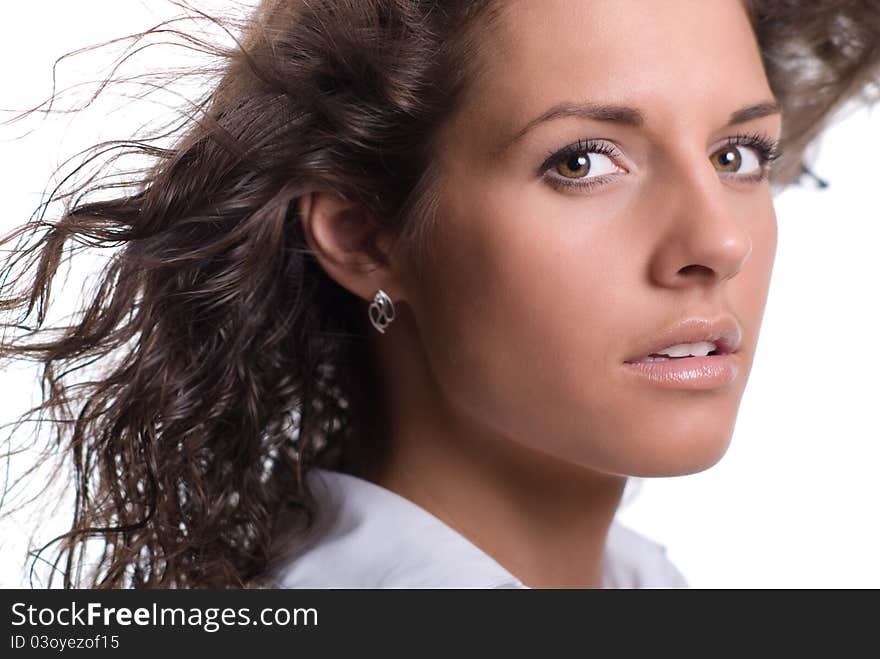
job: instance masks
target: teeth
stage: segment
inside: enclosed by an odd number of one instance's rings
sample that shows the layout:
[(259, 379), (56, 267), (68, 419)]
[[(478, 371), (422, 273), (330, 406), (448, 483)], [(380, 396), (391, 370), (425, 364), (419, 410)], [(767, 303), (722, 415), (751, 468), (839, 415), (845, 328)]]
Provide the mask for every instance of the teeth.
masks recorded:
[(705, 356), (718, 348), (714, 342), (702, 341), (704, 342), (677, 344), (659, 351), (654, 354), (661, 355), (666, 355), (670, 357)]

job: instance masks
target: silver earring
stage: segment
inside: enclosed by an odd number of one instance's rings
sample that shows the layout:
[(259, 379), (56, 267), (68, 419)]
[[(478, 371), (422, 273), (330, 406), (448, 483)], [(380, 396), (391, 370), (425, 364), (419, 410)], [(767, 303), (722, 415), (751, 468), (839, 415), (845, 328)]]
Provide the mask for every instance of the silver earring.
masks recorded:
[(375, 294), (374, 299), (369, 308), (369, 314), (370, 320), (373, 325), (380, 333), (384, 334), (387, 326), (394, 320), (395, 314), (394, 304), (389, 296), (380, 288)]

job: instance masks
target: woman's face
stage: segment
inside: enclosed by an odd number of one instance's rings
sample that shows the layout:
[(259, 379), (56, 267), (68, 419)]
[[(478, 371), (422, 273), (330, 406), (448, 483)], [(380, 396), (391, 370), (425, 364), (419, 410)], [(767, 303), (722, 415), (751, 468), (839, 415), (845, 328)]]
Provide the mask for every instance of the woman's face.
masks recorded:
[[(744, 108), (774, 101), (744, 8), (734, 1), (541, 0), (507, 2), (500, 24), (484, 40), (484, 70), (461, 109), (443, 131), (439, 159), (445, 179), (438, 221), (431, 235), (426, 276), (406, 291), (432, 372), (450, 409), (494, 433), (571, 462), (608, 473), (638, 476), (676, 475), (702, 470), (714, 464), (726, 450), (754, 354), (776, 246), (776, 223), (768, 181), (761, 175), (763, 155), (753, 136), (772, 142), (780, 135), (781, 115), (766, 107), (729, 126), (730, 118)], [(627, 364), (669, 345), (708, 338), (715, 330), (742, 334), (738, 350), (732, 355), (674, 359), (637, 366)]]

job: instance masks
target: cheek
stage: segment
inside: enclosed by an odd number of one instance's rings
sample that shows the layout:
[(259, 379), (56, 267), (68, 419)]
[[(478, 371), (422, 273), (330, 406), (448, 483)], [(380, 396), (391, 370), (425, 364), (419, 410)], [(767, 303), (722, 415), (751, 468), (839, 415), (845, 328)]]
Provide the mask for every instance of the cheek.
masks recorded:
[(752, 251), (748, 260), (735, 278), (729, 282), (731, 306), (743, 322), (744, 335), (743, 342), (750, 360), (754, 355), (754, 349), (757, 342), (767, 298), (777, 246), (777, 220), (772, 203), (755, 210), (753, 216), (754, 220), (751, 224)]
[(764, 221), (755, 229), (756, 243), (754, 248), (756, 260), (756, 268), (760, 274), (758, 275), (763, 285), (765, 299), (769, 285), (778, 242), (778, 228), (775, 210), (771, 202), (769, 208), (763, 213)]
[(614, 340), (621, 321), (612, 310), (619, 307), (627, 260), (619, 257), (627, 249), (609, 221), (596, 221), (571, 211), (553, 212), (543, 196), (511, 192), (494, 197), (484, 196), (462, 208), (446, 209), (431, 245), (435, 256), (424, 299), (429, 300), (416, 315), (424, 317), (420, 328), (430, 363), (441, 390), (452, 406), (500, 432), (527, 441), (571, 436), (572, 409), (591, 419), (600, 416)]

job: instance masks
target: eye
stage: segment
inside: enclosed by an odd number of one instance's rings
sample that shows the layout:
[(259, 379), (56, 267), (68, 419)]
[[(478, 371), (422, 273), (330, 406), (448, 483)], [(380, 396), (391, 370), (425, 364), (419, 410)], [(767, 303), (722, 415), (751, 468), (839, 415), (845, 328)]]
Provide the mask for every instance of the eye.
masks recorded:
[(597, 176), (615, 172), (620, 170), (608, 156), (600, 153), (570, 155), (554, 166), (554, 171), (562, 176), (566, 178), (579, 179), (587, 178), (588, 173)]
[(762, 166), (761, 158), (754, 148), (748, 148), (741, 145), (726, 145), (713, 153), (710, 159), (717, 170), (721, 172), (747, 175), (760, 173)]
[(758, 182), (763, 180), (768, 176), (771, 163), (782, 155), (779, 140), (773, 140), (760, 134), (736, 135), (727, 139), (725, 143), (711, 154), (710, 160), (717, 171), (723, 175), (750, 182)]
[(609, 143), (589, 140), (579, 142), (550, 155), (540, 168), (539, 174), (550, 173), (546, 178), (551, 185), (558, 187), (573, 187), (590, 188), (600, 184), (605, 180), (626, 171), (618, 165), (611, 156), (617, 154), (617, 149)]

